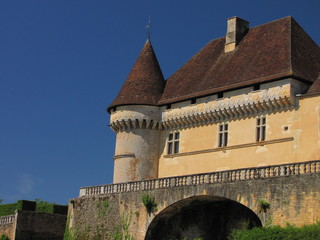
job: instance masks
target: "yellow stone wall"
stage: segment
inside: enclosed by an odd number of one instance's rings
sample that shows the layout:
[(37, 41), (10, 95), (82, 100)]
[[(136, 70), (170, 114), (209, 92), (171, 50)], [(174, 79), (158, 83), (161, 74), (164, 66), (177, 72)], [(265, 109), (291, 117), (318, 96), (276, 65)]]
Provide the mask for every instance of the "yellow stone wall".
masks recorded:
[[(111, 115), (110, 125), (117, 134), (115, 157), (115, 174), (114, 183), (201, 173), (281, 164), (314, 160), (318, 160), (320, 155), (320, 94), (309, 95), (303, 95), (308, 88), (308, 84), (289, 78), (262, 84), (257, 91), (251, 86), (224, 92), (222, 97), (218, 98), (218, 94), (197, 98), (195, 104), (189, 100), (161, 107), (136, 105), (120, 106)], [(167, 146), (169, 134), (176, 131), (180, 132), (179, 154), (168, 154)], [(266, 117), (266, 139), (262, 142), (256, 142), (256, 118), (261, 116)], [(228, 145), (224, 147), (218, 147), (219, 132), (218, 128), (220, 123), (228, 123)]]
[[(263, 112), (261, 114), (224, 121), (229, 123), (228, 147), (218, 148), (218, 128), (219, 122), (208, 124), (204, 124), (196, 126), (163, 130), (161, 134), (161, 140), (159, 166), (159, 178), (164, 177), (227, 170), (241, 168), (247, 168), (296, 162), (318, 160), (320, 155), (320, 95), (295, 97), (293, 106), (282, 110)], [(167, 139), (169, 132), (180, 131), (180, 149), (179, 154), (167, 155)], [(256, 116), (266, 116), (267, 122), (266, 141), (262, 142), (256, 142)], [(180, 103), (173, 108), (168, 111), (185, 111), (187, 104)], [(296, 85), (289, 90), (292, 99), (296, 93)], [(200, 100), (198, 106), (193, 106), (201, 111), (204, 107)], [(241, 94), (235, 97), (243, 95), (244, 89)]]

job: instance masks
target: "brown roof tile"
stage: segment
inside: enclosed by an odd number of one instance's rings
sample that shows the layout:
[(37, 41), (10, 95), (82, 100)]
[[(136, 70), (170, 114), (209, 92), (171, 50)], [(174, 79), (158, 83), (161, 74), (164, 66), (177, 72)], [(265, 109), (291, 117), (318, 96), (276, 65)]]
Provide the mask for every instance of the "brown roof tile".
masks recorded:
[(319, 72), (319, 76), (317, 80), (315, 81), (314, 82), (309, 89), (307, 93), (309, 94), (316, 93), (320, 93), (320, 74)]
[(148, 39), (145, 44), (130, 73), (120, 91), (117, 96), (107, 109), (108, 113), (114, 107), (124, 105), (157, 105), (158, 102), (163, 92), (164, 87), (165, 83), (161, 69), (158, 62), (150, 40)]
[(175, 73), (167, 80), (164, 92), (159, 102), (159, 105), (180, 101), (224, 91), (286, 77), (294, 77), (311, 83), (316, 80), (320, 71), (320, 49), (295, 21), (291, 16), (256, 27), (252, 27), (234, 51), (225, 53), (224, 48), (225, 38), (216, 39), (211, 41)]

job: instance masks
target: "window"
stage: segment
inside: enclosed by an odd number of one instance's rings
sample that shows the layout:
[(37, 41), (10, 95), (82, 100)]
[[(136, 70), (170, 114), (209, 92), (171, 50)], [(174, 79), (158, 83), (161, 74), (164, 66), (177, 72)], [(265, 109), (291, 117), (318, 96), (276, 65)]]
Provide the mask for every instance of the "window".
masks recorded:
[(256, 140), (257, 142), (261, 141), (265, 141), (266, 137), (266, 117), (260, 117), (255, 120), (257, 120), (256, 125)]
[(217, 98), (220, 99), (218, 98), (223, 98), (224, 95), (223, 92), (221, 92), (217, 94)]
[(171, 104), (167, 104), (166, 107), (166, 109), (171, 109), (172, 108)]
[(260, 90), (260, 84), (257, 84), (253, 85), (253, 90), (255, 91)]
[(173, 132), (175, 133), (170, 133), (169, 135), (167, 149), (167, 153), (170, 154), (174, 154), (179, 153), (179, 143), (180, 133), (178, 132)]
[(196, 104), (196, 98), (192, 98), (194, 99), (191, 99), (191, 104)]
[(223, 123), (225, 124), (220, 124), (219, 127), (219, 140), (218, 147), (223, 147), (227, 146), (228, 142), (228, 123)]

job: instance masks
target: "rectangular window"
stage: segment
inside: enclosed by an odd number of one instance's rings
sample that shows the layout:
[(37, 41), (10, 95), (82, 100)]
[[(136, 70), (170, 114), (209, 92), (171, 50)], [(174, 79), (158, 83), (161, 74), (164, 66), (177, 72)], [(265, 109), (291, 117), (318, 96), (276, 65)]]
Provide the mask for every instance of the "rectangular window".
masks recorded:
[(173, 132), (175, 133), (170, 133), (168, 138), (167, 153), (170, 154), (174, 154), (179, 153), (179, 145), (180, 133), (178, 132)]
[(266, 137), (266, 117), (260, 117), (255, 120), (257, 120), (256, 123), (256, 140), (257, 142), (264, 141), (265, 141)]
[(218, 147), (223, 147), (227, 146), (228, 142), (228, 123), (223, 123), (225, 124), (220, 124), (219, 127), (219, 140)]

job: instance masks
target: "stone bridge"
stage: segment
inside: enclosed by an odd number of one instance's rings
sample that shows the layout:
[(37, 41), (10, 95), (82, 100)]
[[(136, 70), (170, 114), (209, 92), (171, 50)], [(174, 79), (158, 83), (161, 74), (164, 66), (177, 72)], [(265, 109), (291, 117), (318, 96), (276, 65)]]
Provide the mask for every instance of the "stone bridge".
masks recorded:
[[(198, 237), (205, 239), (224, 239), (232, 229), (246, 226), (251, 227), (272, 224), (284, 225), (288, 223), (300, 225), (313, 223), (320, 219), (319, 183), (320, 161), (314, 161), (247, 169), (243, 169), (158, 179), (81, 188), (79, 198), (70, 200), (69, 211), (69, 228), (75, 239), (114, 239), (114, 234), (121, 232), (129, 234), (138, 240), (191, 239)], [(149, 205), (158, 208), (148, 211), (141, 198), (147, 195), (151, 198)]]

